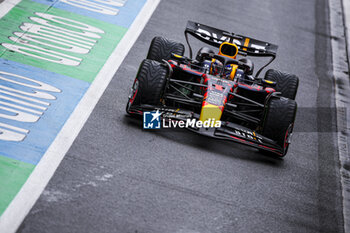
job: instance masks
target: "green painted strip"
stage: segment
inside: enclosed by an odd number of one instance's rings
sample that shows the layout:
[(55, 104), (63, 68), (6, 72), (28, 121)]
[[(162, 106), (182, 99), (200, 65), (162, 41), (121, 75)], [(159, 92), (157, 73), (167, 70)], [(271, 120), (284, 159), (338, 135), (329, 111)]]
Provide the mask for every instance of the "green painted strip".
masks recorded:
[[(20, 26), (24, 23), (41, 24), (30, 19), (29, 17), (40, 17), (34, 14), (36, 12), (45, 13), (65, 18), (86, 24), (98, 28), (105, 33), (95, 33), (101, 37), (92, 39), (97, 41), (92, 43), (92, 47), (87, 54), (76, 53), (55, 48), (35, 42), (29, 40), (29, 44), (55, 52), (61, 53), (78, 59), (82, 59), (79, 65), (73, 66), (55, 63), (25, 55), (18, 52), (10, 51), (0, 45), (0, 57), (6, 59), (40, 68), (57, 73), (89, 82), (91, 83), (128, 29), (95, 19), (53, 8), (49, 8), (45, 5), (33, 2), (29, 0), (23, 0), (6, 15), (0, 21), (1, 28), (0, 37), (1, 42), (27, 47), (24, 43), (15, 42), (9, 39), (10, 36), (18, 39), (14, 32), (24, 33)], [(63, 24), (52, 23), (50, 24), (61, 28), (80, 33), (84, 33), (84, 30), (79, 29)], [(39, 41), (51, 45), (58, 46), (53, 42), (41, 39), (33, 38)], [(34, 52), (29, 53), (47, 57)], [(93, 38), (83, 37), (83, 40)], [(31, 33), (25, 33), (31, 35), (36, 35)]]
[(12, 159), (0, 155), (0, 188), (6, 191), (0, 191), (0, 217), (2, 214), (26, 181), (29, 176), (34, 169), (34, 165), (26, 163)]

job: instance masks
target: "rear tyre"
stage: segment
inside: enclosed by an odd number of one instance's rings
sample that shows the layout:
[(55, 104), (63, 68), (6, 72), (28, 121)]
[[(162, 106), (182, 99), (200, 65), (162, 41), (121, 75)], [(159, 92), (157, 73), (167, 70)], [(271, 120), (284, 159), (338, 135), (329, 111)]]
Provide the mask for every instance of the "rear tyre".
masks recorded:
[(282, 93), (281, 95), (284, 97), (294, 100), (296, 96), (299, 83), (299, 78), (295, 75), (281, 72), (273, 69), (269, 69), (266, 73), (265, 75), (265, 79), (268, 80), (276, 82), (276, 85), (275, 90)]
[(130, 111), (130, 107), (139, 105), (143, 104), (152, 105), (156, 105), (156, 106), (161, 104), (161, 100), (164, 90), (166, 83), (168, 73), (168, 69), (160, 63), (156, 61), (145, 59), (141, 64), (134, 82), (129, 94), (129, 99), (126, 108), (126, 112), (130, 114), (134, 113)]
[(172, 53), (183, 56), (185, 49), (184, 45), (175, 41), (162, 37), (154, 37), (152, 41), (148, 52), (147, 59), (156, 60), (154, 61), (162, 62), (162, 59), (167, 60), (171, 59), (171, 55)]
[[(286, 98), (272, 98), (270, 99), (268, 107), (263, 124), (262, 135), (273, 140), (277, 142), (278, 145), (282, 147), (284, 151), (281, 156), (284, 156), (287, 152), (289, 144), (288, 139), (293, 130), (294, 123), (297, 107), (296, 101)], [(273, 154), (271, 153), (267, 152), (260, 150), (265, 154)]]

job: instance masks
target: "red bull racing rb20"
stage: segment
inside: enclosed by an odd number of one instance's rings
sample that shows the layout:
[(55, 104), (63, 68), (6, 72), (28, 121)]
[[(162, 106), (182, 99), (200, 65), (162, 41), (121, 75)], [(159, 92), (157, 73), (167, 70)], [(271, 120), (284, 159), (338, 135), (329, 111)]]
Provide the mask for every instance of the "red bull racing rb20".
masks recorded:
[[(185, 32), (185, 36), (189, 49), (189, 57), (184, 56), (185, 47), (181, 43), (161, 37), (156, 37), (152, 40), (147, 57), (141, 64), (131, 90), (126, 108), (127, 113), (131, 115), (142, 115), (147, 111), (156, 111), (162, 113), (161, 118), (169, 122), (184, 121), (189, 122), (186, 127), (194, 132), (211, 137), (236, 142), (257, 148), (263, 153), (283, 157), (287, 152), (293, 130), (297, 106), (295, 99), (297, 92), (299, 80), (297, 76), (270, 69), (266, 73), (263, 79), (259, 77), (260, 73), (275, 59), (278, 46), (273, 44), (190, 21), (189, 20)], [(189, 35), (205, 43), (211, 47), (202, 47), (193, 59), (192, 48), (189, 42)], [(271, 59), (255, 73), (254, 64), (248, 57), (270, 57)], [(207, 121), (210, 127), (198, 127), (197, 121), (202, 123)], [(213, 49), (218, 49), (217, 53)]]

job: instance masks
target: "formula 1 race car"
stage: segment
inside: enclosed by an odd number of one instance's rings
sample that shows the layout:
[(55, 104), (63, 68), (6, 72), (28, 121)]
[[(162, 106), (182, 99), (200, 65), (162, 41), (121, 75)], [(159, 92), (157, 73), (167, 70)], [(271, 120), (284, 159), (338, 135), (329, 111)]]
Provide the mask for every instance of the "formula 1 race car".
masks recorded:
[[(261, 152), (283, 157), (287, 152), (291, 137), (297, 108), (295, 99), (298, 87), (299, 80), (297, 76), (270, 69), (266, 73), (264, 78), (259, 78), (260, 72), (275, 59), (278, 46), (273, 44), (251, 38), (190, 21), (188, 21), (185, 35), (189, 50), (189, 57), (184, 56), (185, 48), (183, 44), (161, 37), (156, 37), (152, 40), (147, 57), (141, 64), (130, 92), (126, 110), (129, 115), (142, 115), (147, 111), (155, 111), (163, 113), (162, 118), (168, 121), (181, 121), (188, 119), (199, 121), (213, 120), (221, 123), (219, 127), (200, 127), (196, 124), (189, 124), (188, 129), (197, 133), (215, 138), (228, 140), (255, 147)], [(189, 35), (213, 47), (220, 48), (217, 54), (210, 47), (204, 47), (199, 50), (195, 58), (192, 58), (192, 49), (189, 42)], [(265, 65), (254, 75), (254, 63), (246, 56), (271, 57), (270, 61)], [(238, 60), (237, 55), (243, 57)]]

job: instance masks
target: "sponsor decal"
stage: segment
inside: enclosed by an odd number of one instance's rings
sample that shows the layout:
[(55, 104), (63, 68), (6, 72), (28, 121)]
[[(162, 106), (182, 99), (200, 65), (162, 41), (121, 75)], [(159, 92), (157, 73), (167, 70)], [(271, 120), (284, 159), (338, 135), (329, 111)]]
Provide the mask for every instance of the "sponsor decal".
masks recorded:
[[(230, 37), (224, 36), (224, 35), (219, 38), (218, 39), (218, 35), (214, 32), (211, 32), (202, 28), (198, 28), (196, 34), (197, 35), (200, 37), (201, 37), (206, 40), (211, 40), (212, 37), (215, 43), (222, 43), (225, 42), (223, 41), (230, 42)], [(251, 43), (249, 46), (252, 48), (256, 49), (255, 53), (259, 53), (260, 50), (264, 50), (265, 48), (265, 46), (260, 45)], [(240, 41), (236, 39), (233, 39), (233, 43), (234, 43), (239, 47), (242, 45)], [(206, 35), (208, 36), (205, 36)]]
[[(32, 21), (29, 23), (23, 22), (19, 27), (21, 31), (13, 32), (13, 36), (8, 37), (13, 43), (2, 43), (1, 45), (13, 52), (17, 52), (29, 56), (51, 62), (69, 66), (78, 66), (83, 60), (75, 55), (71, 56), (67, 52), (74, 54), (88, 54), (93, 47), (101, 37), (105, 32), (99, 28), (67, 18), (39, 12), (34, 12), (35, 17), (28, 17)], [(71, 29), (64, 28), (63, 25), (70, 27)], [(53, 49), (57, 49), (59, 51), (54, 51)], [(79, 30), (72, 30), (73, 28)], [(33, 44), (34, 41), (37, 45)], [(47, 49), (44, 47), (50, 47)], [(59, 25), (54, 25), (55, 23)]]
[(95, 19), (112, 24), (124, 27), (130, 27), (135, 18), (138, 13), (142, 8), (146, 2), (146, 0), (31, 0), (31, 1), (50, 6), (53, 4), (56, 9), (60, 9), (65, 11)]
[(98, 0), (94, 1), (90, 0), (59, 0), (72, 6), (98, 13), (108, 15), (117, 15), (119, 11), (118, 7), (123, 7), (125, 3), (128, 0)]
[(35, 165), (40, 159), (54, 139), (88, 88), (90, 84), (81, 80), (72, 78), (8, 60), (0, 59), (0, 155)]
[[(51, 104), (46, 100), (56, 100), (56, 96), (51, 93), (60, 93), (61, 90), (46, 83), (30, 78), (3, 71), (0, 70), (0, 140), (9, 141), (23, 141), (30, 130), (17, 127), (9, 124), (1, 123), (1, 118), (11, 120), (14, 122), (22, 122), (33, 123), (37, 122), (48, 108)], [(11, 84), (18, 88), (13, 88), (10, 84)]]
[(47, 6), (30, 1), (22, 1), (0, 20), (0, 24), (4, 26), (0, 35), (0, 50), (1, 58), (36, 67), (70, 77), (86, 81), (91, 83), (127, 30), (127, 28), (125, 28), (94, 19), (53, 8), (47, 9)]
[(244, 129), (235, 129), (232, 133), (237, 136), (241, 138), (250, 139), (250, 140), (254, 140), (260, 143), (263, 143), (263, 141), (262, 137), (256, 134), (255, 131), (248, 130)]

